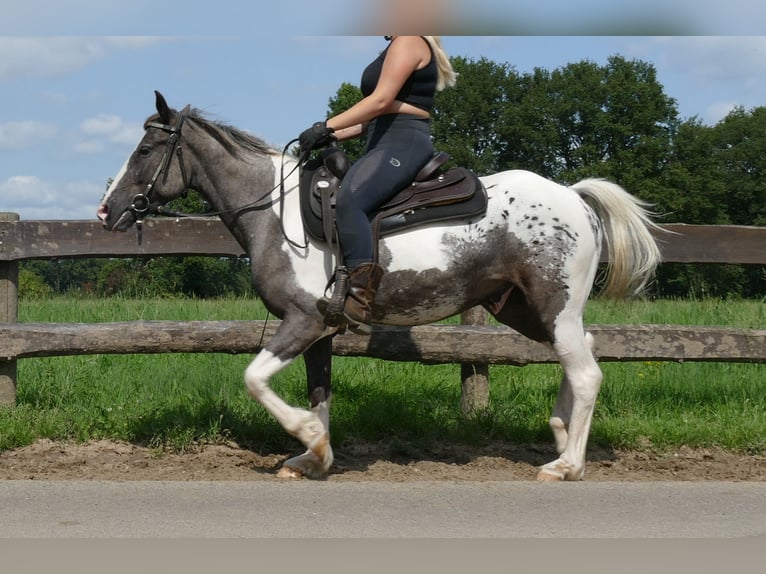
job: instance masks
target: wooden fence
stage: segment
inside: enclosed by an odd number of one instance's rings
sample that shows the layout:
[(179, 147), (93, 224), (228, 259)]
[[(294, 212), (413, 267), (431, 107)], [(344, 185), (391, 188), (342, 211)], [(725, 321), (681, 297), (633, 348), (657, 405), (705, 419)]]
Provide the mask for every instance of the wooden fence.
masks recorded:
[[(19, 221), (17, 214), (0, 214), (0, 403), (14, 403), (17, 360), (22, 358), (64, 355), (187, 352), (257, 353), (263, 332), (266, 341), (277, 329), (279, 321), (192, 321), (188, 322), (154, 321), (90, 324), (40, 324), (18, 323), (18, 262), (29, 259), (88, 257), (138, 257), (164, 255), (241, 256), (242, 250), (218, 218), (160, 219), (146, 221), (142, 245), (137, 244), (135, 233), (106, 233), (98, 221)], [(528, 340), (509, 328), (486, 326), (486, 315), (479, 307), (463, 314), (463, 325), (431, 325), (416, 327), (376, 327), (370, 336), (346, 334), (334, 338), (335, 355), (375, 357), (388, 360), (433, 363), (460, 363), (463, 383), (463, 407), (467, 412), (486, 405), (488, 364), (522, 365), (557, 361), (548, 346)], [(665, 360), (684, 361), (766, 362), (766, 330), (670, 325), (588, 325), (596, 340), (596, 353), (601, 361)], [(672, 223), (664, 227), (673, 234), (663, 234), (660, 244), (664, 262), (766, 264), (766, 228), (739, 226), (698, 226)]]

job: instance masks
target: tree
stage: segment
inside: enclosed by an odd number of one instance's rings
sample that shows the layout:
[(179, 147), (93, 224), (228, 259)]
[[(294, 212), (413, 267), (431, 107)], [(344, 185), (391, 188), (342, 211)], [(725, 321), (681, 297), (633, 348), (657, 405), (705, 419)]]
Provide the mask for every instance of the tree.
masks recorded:
[(610, 178), (624, 185), (640, 196), (653, 190), (665, 165), (673, 131), (677, 123), (677, 112), (674, 100), (665, 95), (652, 65), (641, 61), (629, 61), (619, 56), (612, 56), (604, 67), (589, 61), (573, 63), (552, 72), (537, 69), (523, 79), (526, 93), (519, 116), (522, 124), (533, 127), (541, 135), (524, 134), (532, 144), (522, 144), (523, 156), (527, 162), (538, 166), (542, 174), (566, 183), (572, 183), (585, 177), (597, 176)]
[(731, 223), (743, 225), (766, 225), (766, 154), (766, 107), (758, 107), (749, 112), (740, 107), (735, 109), (714, 127), (714, 144), (718, 160), (723, 171), (726, 190), (725, 204)]
[[(361, 89), (349, 83), (343, 83), (334, 97), (330, 98), (328, 105), (328, 111), (327, 118), (334, 116), (350, 108), (363, 98)], [(344, 141), (339, 144), (352, 162), (361, 156), (364, 150), (365, 142), (363, 137)]]
[(673, 135), (672, 144), (668, 151), (664, 169), (661, 175), (662, 191), (656, 194), (648, 194), (644, 197), (654, 203), (654, 210), (669, 220), (697, 224), (725, 224), (730, 222), (726, 204), (726, 187), (720, 162), (716, 160), (715, 134), (713, 129), (700, 123), (697, 117), (681, 122)]
[(508, 128), (513, 125), (509, 116), (521, 94), (517, 88), (517, 76), (511, 65), (495, 63), (484, 58), (473, 60), (457, 57), (451, 60), (458, 77), (455, 85), (436, 94), (432, 116), (432, 134), (437, 148), (450, 154), (456, 164), (469, 168), (479, 174), (490, 174), (507, 168), (504, 161), (508, 156), (508, 148), (515, 142)]
[(19, 269), (18, 286), (19, 297), (32, 299), (43, 298), (51, 295), (52, 289), (45, 281), (41, 275), (23, 264)]

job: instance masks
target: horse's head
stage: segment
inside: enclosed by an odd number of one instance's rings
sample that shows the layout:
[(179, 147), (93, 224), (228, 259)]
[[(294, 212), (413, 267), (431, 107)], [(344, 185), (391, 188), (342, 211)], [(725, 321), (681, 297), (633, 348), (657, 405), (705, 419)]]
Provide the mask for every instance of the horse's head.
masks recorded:
[(109, 187), (98, 209), (97, 216), (108, 230), (125, 231), (136, 222), (141, 222), (146, 215), (158, 212), (161, 206), (183, 194), (188, 185), (180, 141), (182, 128), (190, 106), (178, 112), (169, 108), (162, 94), (155, 92), (157, 113), (145, 121), (145, 134)]

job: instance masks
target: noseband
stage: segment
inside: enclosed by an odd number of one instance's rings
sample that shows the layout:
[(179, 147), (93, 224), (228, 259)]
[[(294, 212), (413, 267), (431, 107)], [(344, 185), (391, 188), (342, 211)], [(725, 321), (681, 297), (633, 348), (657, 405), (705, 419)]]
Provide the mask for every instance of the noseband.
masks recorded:
[(144, 192), (134, 196), (128, 209), (134, 216), (138, 234), (138, 241), (141, 245), (143, 219), (148, 214), (160, 213), (160, 203), (153, 200), (153, 193), (158, 180), (162, 175), (162, 186), (167, 183), (170, 164), (174, 155), (177, 155), (185, 191), (188, 187), (188, 181), (183, 159), (183, 152), (180, 142), (181, 130), (190, 108), (188, 104), (184, 109), (179, 112), (175, 126), (154, 122), (148, 122), (145, 127), (159, 129), (170, 134), (162, 158)]

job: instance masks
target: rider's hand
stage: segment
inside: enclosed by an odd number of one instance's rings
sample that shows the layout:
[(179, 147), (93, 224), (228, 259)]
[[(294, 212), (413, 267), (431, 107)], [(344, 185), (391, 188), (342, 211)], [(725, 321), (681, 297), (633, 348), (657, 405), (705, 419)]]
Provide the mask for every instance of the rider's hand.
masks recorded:
[(299, 137), (299, 145), (302, 153), (306, 153), (312, 150), (328, 145), (334, 138), (333, 134), (334, 130), (326, 125), (325, 121), (314, 123), (311, 127), (303, 131)]

